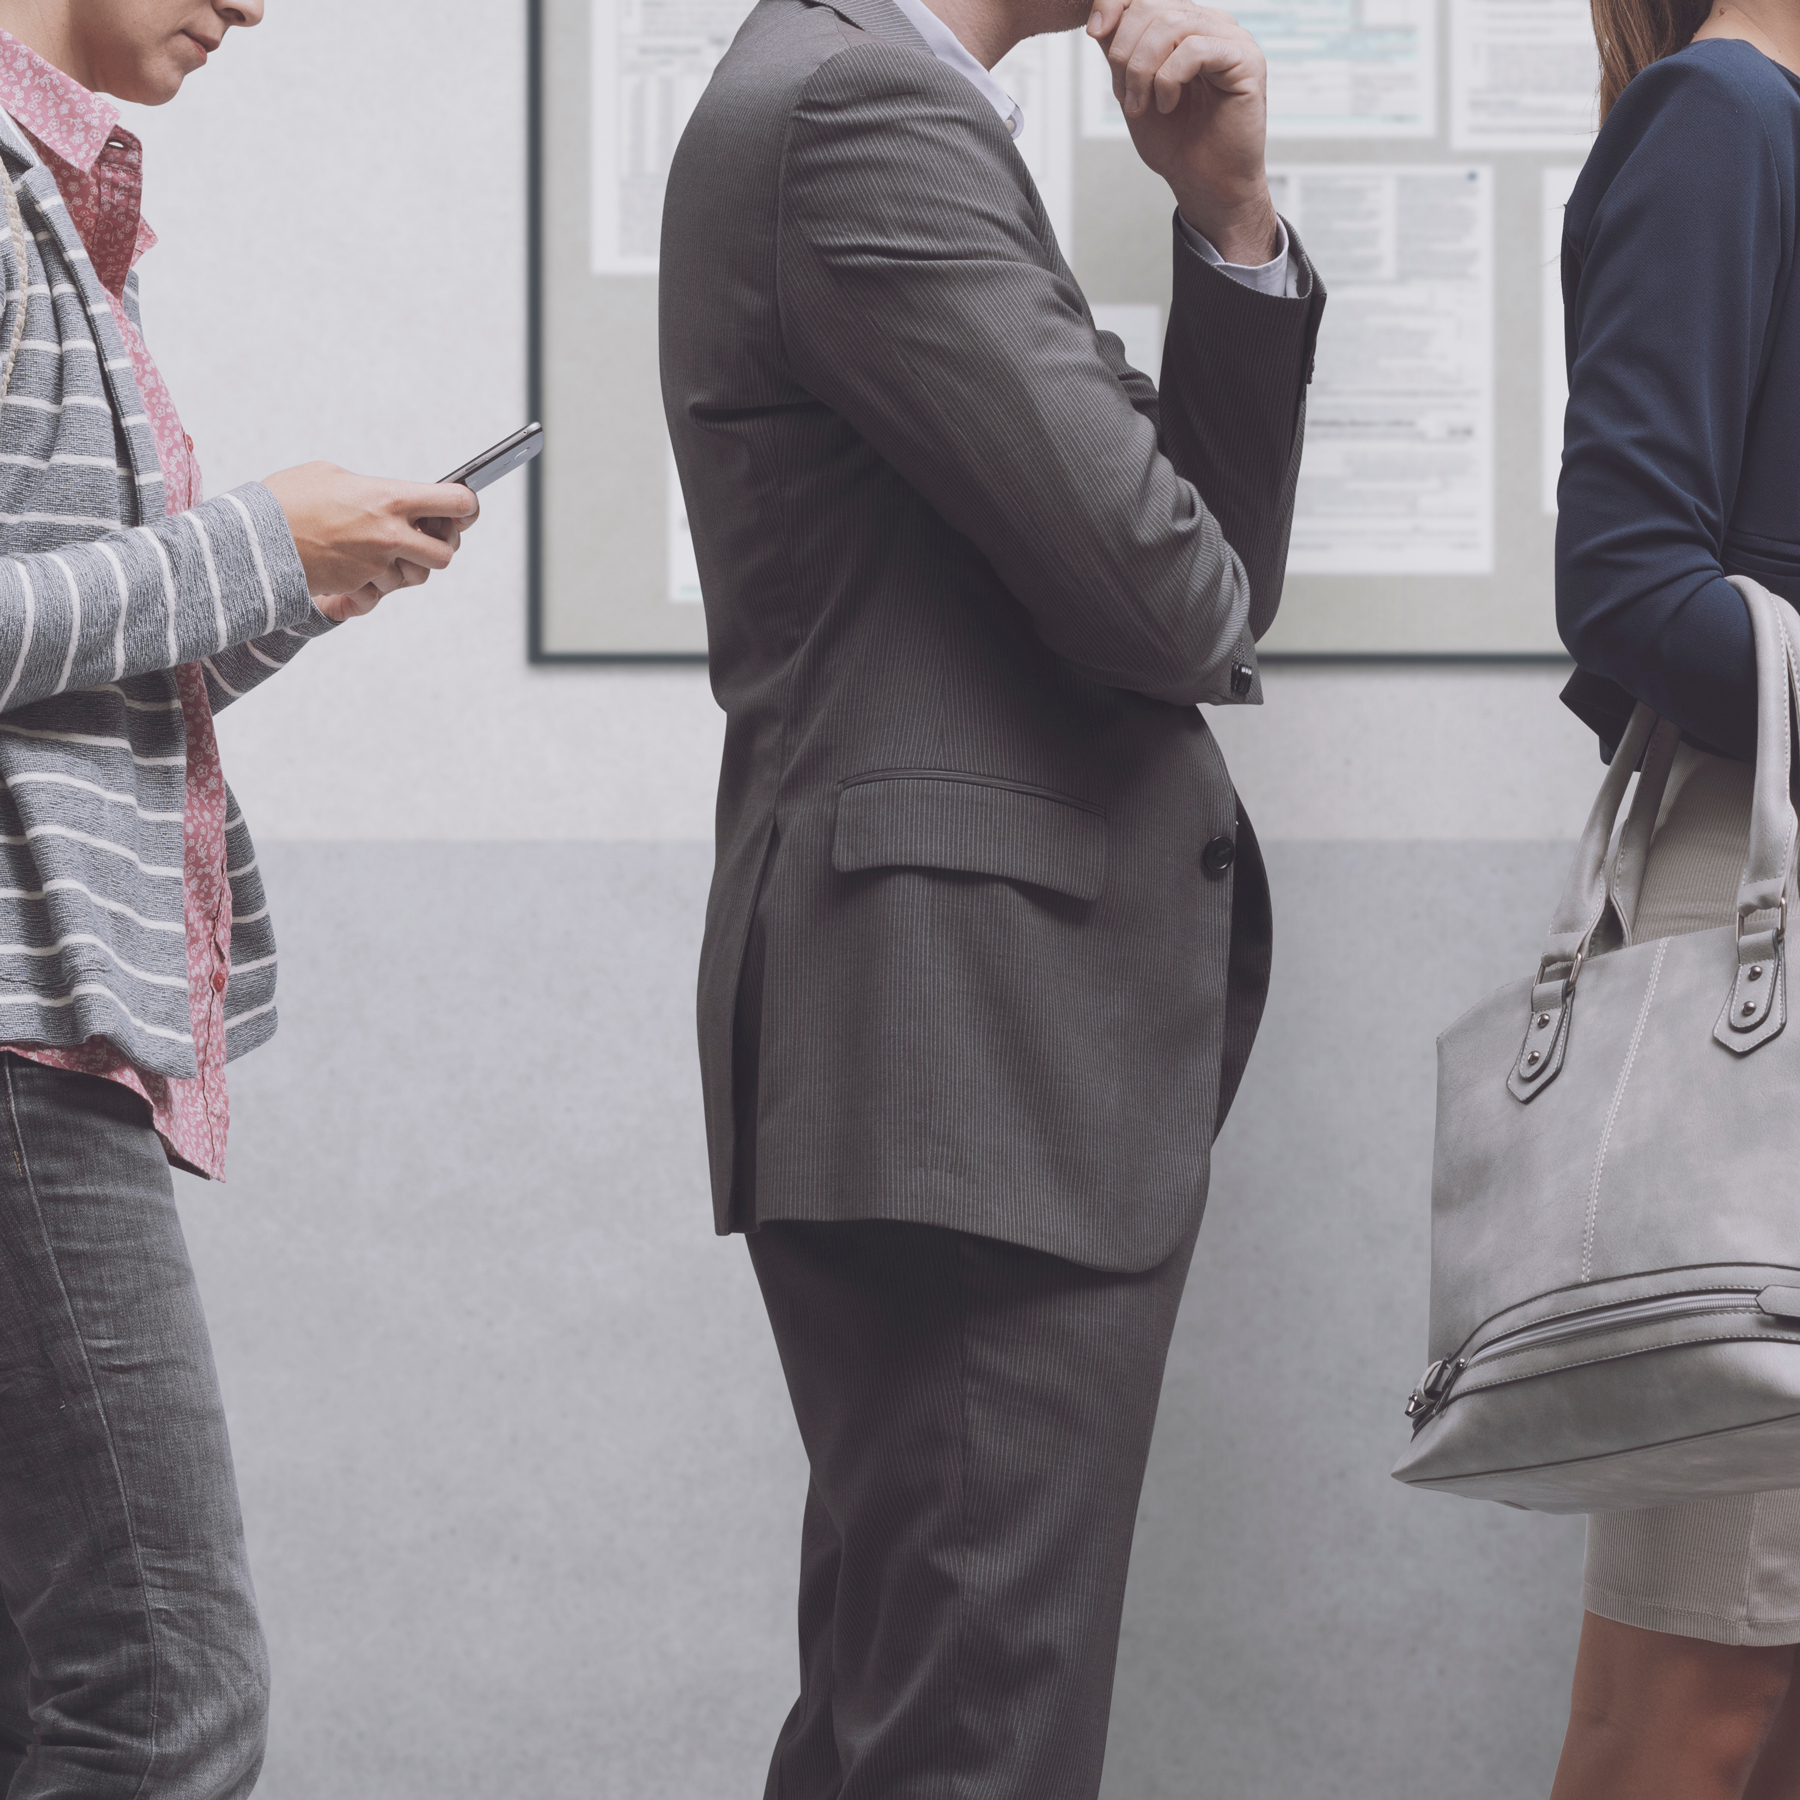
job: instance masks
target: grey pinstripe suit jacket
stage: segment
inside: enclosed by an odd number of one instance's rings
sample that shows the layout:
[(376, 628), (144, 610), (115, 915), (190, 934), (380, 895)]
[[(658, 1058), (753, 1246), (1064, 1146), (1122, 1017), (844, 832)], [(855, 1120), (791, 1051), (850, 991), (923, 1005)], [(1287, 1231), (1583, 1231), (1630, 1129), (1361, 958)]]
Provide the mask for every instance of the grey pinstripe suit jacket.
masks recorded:
[[(891, 1218), (965, 1229), (1114, 1270), (1149, 1268), (1170, 1253), (1205, 1201), (1211, 1143), (1240, 1076), (1267, 989), (1269, 915), (1259, 856), (1198, 701), (1224, 702), (1279, 600), (1312, 345), (1324, 296), (1297, 244), (1304, 298), (1277, 300), (1238, 287), (1179, 242), (1160, 394), (1094, 323), (1007, 131), (972, 86), (933, 57), (891, 0), (761, 0), (721, 64), (682, 141), (667, 186), (660, 300), (664, 398), (703, 581), (715, 693), (729, 717), (698, 1007), (717, 1224), (741, 1222), (750, 1183), (757, 1220)], [(759, 969), (735, 1081), (732, 1043), (748, 944)], [(1204, 846), (1235, 836), (1235, 869), (1209, 876)]]

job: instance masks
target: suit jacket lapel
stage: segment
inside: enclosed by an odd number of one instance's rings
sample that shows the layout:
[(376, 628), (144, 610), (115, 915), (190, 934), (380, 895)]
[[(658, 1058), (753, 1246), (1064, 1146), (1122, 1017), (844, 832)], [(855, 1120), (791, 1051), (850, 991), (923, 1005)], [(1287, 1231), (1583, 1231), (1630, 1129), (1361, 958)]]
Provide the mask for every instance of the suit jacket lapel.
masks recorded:
[(925, 54), (931, 54), (929, 46), (893, 0), (815, 0), (827, 6), (849, 22), (877, 37), (900, 42)]

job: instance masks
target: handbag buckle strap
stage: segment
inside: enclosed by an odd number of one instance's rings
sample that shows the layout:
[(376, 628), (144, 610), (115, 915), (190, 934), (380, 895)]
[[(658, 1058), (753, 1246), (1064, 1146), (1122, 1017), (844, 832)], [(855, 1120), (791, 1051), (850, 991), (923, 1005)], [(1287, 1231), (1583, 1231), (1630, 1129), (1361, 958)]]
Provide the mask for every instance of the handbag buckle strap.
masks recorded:
[(1533, 986), (1537, 988), (1543, 987), (1551, 969), (1567, 963), (1567, 974), (1561, 977), (1564, 1003), (1572, 999), (1579, 976), (1587, 958), (1588, 942), (1585, 938), (1576, 950), (1572, 959), (1548, 953), (1542, 957)]
[[(1779, 918), (1775, 933), (1777, 946), (1784, 942), (1787, 928), (1789, 899), (1788, 893), (1785, 888), (1781, 895), (1779, 905)], [(1756, 916), (1754, 912), (1747, 914), (1740, 910), (1736, 916), (1735, 925), (1735, 939), (1741, 951), (1747, 918)]]
[(1568, 1043), (1573, 994), (1587, 948), (1580, 946), (1565, 975), (1546, 980), (1547, 971), (1564, 960), (1545, 957), (1530, 996), (1531, 1007), (1521, 1048), (1506, 1082), (1509, 1090), (1520, 1103), (1528, 1103), (1553, 1083), (1562, 1066)]
[(1781, 1034), (1787, 1021), (1785, 940), (1782, 931), (1766, 929), (1745, 933), (1740, 918), (1736, 974), (1713, 1032), (1715, 1041), (1739, 1056), (1748, 1054)]

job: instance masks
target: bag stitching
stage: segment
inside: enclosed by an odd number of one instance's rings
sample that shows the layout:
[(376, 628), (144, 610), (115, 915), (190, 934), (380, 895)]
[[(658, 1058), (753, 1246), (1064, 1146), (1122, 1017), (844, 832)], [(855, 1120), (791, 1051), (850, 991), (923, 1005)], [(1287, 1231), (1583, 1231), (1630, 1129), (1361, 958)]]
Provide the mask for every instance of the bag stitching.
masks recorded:
[[(1585, 1303), (1546, 1313), (1492, 1334), (1486, 1341), (1491, 1343), (1513, 1332), (1576, 1317), (1604, 1309)], [(1488, 1325), (1510, 1313), (1520, 1311), (1546, 1296), (1541, 1295), (1506, 1308), (1484, 1320), (1457, 1348), (1457, 1355), (1475, 1355), (1481, 1346), (1477, 1342)], [(1606, 1307), (1638, 1305), (1657, 1300), (1682, 1297), (1697, 1292), (1692, 1287), (1676, 1286), (1646, 1293), (1635, 1299), (1604, 1303)], [(1743, 1266), (1727, 1264), (1682, 1265), (1677, 1270), (1648, 1272), (1644, 1275), (1613, 1278), (1630, 1281), (1657, 1278), (1664, 1274), (1682, 1274), (1694, 1269)], [(1763, 1281), (1760, 1286), (1720, 1287), (1704, 1290), (1721, 1294), (1758, 1295), (1767, 1286), (1788, 1284)], [(1754, 1266), (1787, 1271), (1788, 1265), (1769, 1264)], [(1552, 1293), (1574, 1291), (1563, 1288)], [(1800, 1286), (1799, 1280), (1791, 1285)]]
[[(1702, 1262), (1677, 1265), (1609, 1279), (1618, 1282), (1659, 1281), (1685, 1275), (1702, 1275), (1712, 1270), (1748, 1268), (1800, 1275), (1795, 1265), (1771, 1263)], [(1581, 1290), (1580, 1282), (1566, 1284), (1504, 1307), (1489, 1315), (1465, 1337), (1454, 1354), (1464, 1355), (1494, 1322), (1556, 1296), (1578, 1294)], [(1768, 1285), (1800, 1285), (1800, 1279), (1792, 1283), (1771, 1283), (1759, 1275), (1757, 1285), (1719, 1285), (1701, 1289), (1685, 1285), (1654, 1289), (1620, 1305), (1683, 1295), (1700, 1291), (1756, 1294)], [(1508, 1331), (1596, 1310), (1592, 1302), (1584, 1302), (1525, 1321), (1523, 1326), (1507, 1327)], [(1488, 1341), (1507, 1334), (1496, 1330)]]
[(1435, 1418), (1441, 1417), (1457, 1400), (1524, 1381), (1542, 1379), (1582, 1368), (1596, 1366), (1612, 1361), (1659, 1354), (1671, 1350), (1740, 1341), (1800, 1345), (1800, 1332), (1771, 1332), (1721, 1334), (1703, 1337), (1676, 1344), (1644, 1347), (1559, 1365), (1535, 1374), (1528, 1374), (1473, 1385), (1461, 1384), (1452, 1392)]
[[(1683, 1320), (1732, 1314), (1753, 1315), (1761, 1310), (1753, 1301), (1751, 1304), (1723, 1305), (1696, 1310), (1682, 1315)], [(1471, 1362), (1476, 1355), (1485, 1360), (1496, 1361), (1545, 1349), (1550, 1346), (1540, 1343), (1501, 1349), (1484, 1348), (1472, 1353)], [(1654, 1319), (1623, 1320), (1612, 1325), (1598, 1324), (1593, 1330), (1627, 1330), (1637, 1325), (1653, 1325), (1660, 1322)], [(1553, 1316), (1559, 1318), (1579, 1316), (1579, 1312)], [(1574, 1364), (1564, 1364), (1557, 1367), (1581, 1366)]]

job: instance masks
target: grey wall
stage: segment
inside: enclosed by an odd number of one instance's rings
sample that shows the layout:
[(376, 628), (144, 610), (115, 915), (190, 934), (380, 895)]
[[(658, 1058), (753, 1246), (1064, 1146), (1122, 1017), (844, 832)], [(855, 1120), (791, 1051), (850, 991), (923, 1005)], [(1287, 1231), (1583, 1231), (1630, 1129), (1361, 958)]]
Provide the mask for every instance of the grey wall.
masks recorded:
[[(182, 1202), (213, 1320), (278, 1678), (268, 1796), (730, 1800), (751, 1794), (796, 1680), (791, 1620), (804, 1470), (741, 1244), (710, 1235), (688, 1000), (709, 858), (697, 845), (307, 845), (264, 851), (284, 944), (282, 1035), (236, 1071), (232, 1182), (224, 1190), (183, 1180)], [(1423, 1360), (1433, 1034), (1469, 1000), (1527, 965), (1567, 853), (1562, 845), (1281, 844), (1271, 854), (1281, 937), (1269, 1020), (1227, 1134), (1167, 1382), (1128, 1604), (1107, 1790), (1113, 1800), (1528, 1800), (1549, 1788), (1577, 1625), (1580, 1524), (1403, 1491), (1385, 1473), (1407, 1436), (1399, 1407)]]
[(1403, 1490), (1386, 1473), (1409, 1436), (1400, 1408), (1423, 1362), (1435, 1035), (1471, 1001), (1530, 967), (1569, 858), (1567, 845), (1287, 844), (1270, 852), (1278, 937), (1271, 1005), (1240, 1099), (1222, 1137), (1211, 1199), (1171, 1361), (1134, 1558), (1106, 1792), (1116, 1800), (1542, 1800), (1555, 1768), (1580, 1617), (1581, 1523)]

